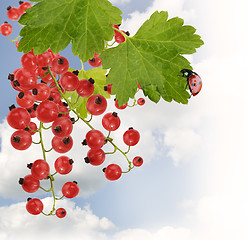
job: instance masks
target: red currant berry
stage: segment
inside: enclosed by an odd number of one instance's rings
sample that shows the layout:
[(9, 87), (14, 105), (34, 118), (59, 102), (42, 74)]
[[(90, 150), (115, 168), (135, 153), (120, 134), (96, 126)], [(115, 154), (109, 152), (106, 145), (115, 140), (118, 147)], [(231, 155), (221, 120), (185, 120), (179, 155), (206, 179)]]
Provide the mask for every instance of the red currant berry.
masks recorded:
[(25, 68), (21, 68), (16, 74), (15, 77), (18, 82), (20, 85), (19, 87), (23, 90), (30, 90), (34, 88), (37, 83), (37, 78), (33, 72)]
[(41, 213), (42, 212), (44, 207), (42, 201), (40, 199), (34, 198), (32, 199), (28, 199), (28, 202), (26, 204), (26, 209), (29, 213), (33, 215), (37, 215)]
[(18, 20), (20, 16), (20, 12), (18, 8), (9, 6), (7, 9), (7, 16), (10, 20), (14, 21)]
[(29, 193), (33, 193), (37, 191), (38, 190), (40, 186), (40, 182), (39, 180), (35, 178), (30, 174), (31, 175), (27, 175), (23, 178), (21, 178), (20, 177), (19, 182), (22, 186), (23, 190)]
[(138, 143), (140, 139), (140, 135), (138, 131), (132, 128), (128, 128), (130, 129), (126, 131), (123, 135), (123, 140), (125, 144), (129, 146), (133, 146), (137, 144)]
[(32, 91), (33, 94), (35, 99), (38, 101), (43, 101), (47, 100), (50, 96), (51, 92), (50, 88), (47, 84), (43, 83), (38, 83)]
[(125, 109), (127, 107), (128, 103), (124, 104), (120, 106), (119, 107), (118, 100), (115, 100), (115, 107), (121, 110)]
[(108, 85), (104, 87), (105, 92), (106, 90), (111, 96), (111, 89), (113, 84), (108, 84)]
[(97, 54), (96, 51), (93, 58), (88, 60), (88, 63), (93, 67), (97, 67), (101, 66), (102, 62), (102, 59), (98, 58), (100, 54)]
[(57, 118), (59, 113), (59, 109), (56, 103), (52, 102), (53, 101), (46, 100), (39, 104), (36, 110), (36, 115), (38, 120), (44, 123), (47, 123), (52, 122)]
[[(37, 131), (38, 127), (37, 127), (36, 123), (32, 122), (30, 122), (28, 128), (27, 126), (24, 130), (28, 132), (32, 135), (33, 135), (37, 132), (34, 131)], [(30, 130), (31, 129), (33, 130)]]
[[(43, 82), (48, 83), (53, 83), (54, 81), (52, 77), (47, 71), (48, 70), (44, 70), (42, 67), (38, 67), (38, 73), (40, 77), (41, 77)], [(57, 76), (58, 75), (52, 72), (53, 75), (56, 80), (56, 78)]]
[(66, 137), (70, 135), (73, 129), (73, 125), (70, 119), (65, 117), (61, 117), (56, 119), (55, 120), (52, 125), (52, 131), (55, 136), (62, 137)]
[(80, 80), (79, 83), (79, 84), (76, 90), (79, 96), (80, 95), (82, 97), (88, 97), (92, 95), (94, 91), (94, 81), (91, 77), (89, 80), (85, 79)]
[(77, 75), (72, 72), (67, 72), (63, 74), (60, 79), (60, 83), (62, 87), (65, 91), (72, 91), (76, 90), (79, 84), (79, 80)]
[(65, 153), (72, 149), (73, 144), (73, 140), (71, 136), (66, 137), (62, 138), (60, 137), (54, 136), (52, 140), (52, 147), (54, 150), (55, 151), (59, 153)]
[(58, 218), (64, 218), (66, 215), (66, 210), (63, 208), (58, 208), (55, 213)]
[(27, 69), (31, 71), (34, 71), (35, 70), (37, 66), (37, 62), (36, 57), (33, 53), (34, 52), (29, 52), (27, 53), (22, 55), (21, 59), (21, 63), (22, 67)]
[(37, 63), (38, 66), (43, 67), (48, 67), (51, 63), (53, 59), (51, 53), (48, 51), (46, 51), (41, 54), (36, 55)]
[(21, 107), (25, 108), (29, 108), (33, 106), (35, 102), (35, 98), (34, 97), (30, 91), (22, 91), (17, 95), (16, 100), (17, 104)]
[(54, 58), (51, 64), (51, 68), (52, 72), (53, 72), (60, 75), (67, 72), (69, 68), (69, 64), (68, 60), (64, 57), (60, 56), (58, 56)]
[(11, 136), (11, 144), (15, 149), (20, 150), (25, 150), (29, 148), (31, 146), (32, 142), (32, 138), (30, 133), (24, 130), (17, 130), (19, 131), (15, 131)]
[(61, 92), (60, 94), (59, 90), (55, 87), (51, 89), (49, 100), (51, 98), (53, 102), (58, 103), (61, 101)]
[(108, 113), (103, 116), (102, 120), (102, 124), (104, 128), (108, 131), (114, 131), (118, 129), (120, 125), (120, 118), (119, 118), (117, 113), (115, 112), (111, 113)]
[(63, 175), (68, 174), (70, 172), (71, 172), (73, 166), (73, 162), (75, 162), (71, 159), (68, 158), (70, 157), (65, 156), (61, 156), (57, 158), (54, 164), (54, 165), (56, 172), (57, 172)]
[(137, 100), (137, 104), (141, 106), (145, 104), (145, 99), (144, 98), (140, 98)]
[(90, 149), (87, 154), (86, 162), (88, 162), (92, 165), (96, 166), (100, 165), (104, 162), (105, 158), (105, 154), (103, 150), (101, 149)]
[(50, 170), (49, 164), (44, 160), (40, 159), (37, 160), (33, 162), (35, 163), (32, 164), (31, 171), (31, 175), (35, 178), (39, 180), (42, 180), (47, 178), (49, 174)]
[(7, 36), (8, 36), (12, 33), (13, 29), (11, 25), (7, 22), (3, 23), (0, 27), (0, 31), (2, 35)]
[(79, 188), (76, 182), (68, 182), (64, 184), (62, 188), (62, 194), (67, 198), (73, 198), (77, 196), (79, 192)]
[(102, 147), (105, 143), (105, 138), (102, 132), (98, 130), (94, 129), (92, 130), (90, 130), (86, 135), (86, 142), (89, 147), (94, 149), (98, 149)]
[(122, 173), (122, 171), (119, 165), (115, 164), (111, 164), (109, 165), (104, 169), (105, 175), (105, 177), (109, 180), (113, 181), (119, 179), (121, 177)]
[(22, 1), (18, 2), (20, 3), (19, 9), (20, 15), (24, 14), (26, 10), (27, 9), (31, 7), (32, 7), (31, 3), (27, 2), (23, 2)]
[[(120, 32), (116, 31), (115, 32), (115, 40), (117, 43), (121, 43), (125, 41), (126, 39)], [(122, 30), (123, 33), (127, 35), (129, 35), (129, 33)]]
[(29, 124), (31, 119), (30, 115), (26, 109), (20, 108), (14, 108), (8, 113), (7, 117), (7, 121), (10, 126), (15, 129), (22, 129), (26, 128)]
[(141, 166), (143, 163), (143, 159), (140, 157), (138, 156), (134, 158), (133, 161), (133, 165), (137, 167)]
[(93, 115), (101, 115), (105, 111), (107, 107), (107, 103), (106, 99), (102, 95), (96, 94), (94, 95), (93, 95), (87, 100), (86, 107), (88, 112)]

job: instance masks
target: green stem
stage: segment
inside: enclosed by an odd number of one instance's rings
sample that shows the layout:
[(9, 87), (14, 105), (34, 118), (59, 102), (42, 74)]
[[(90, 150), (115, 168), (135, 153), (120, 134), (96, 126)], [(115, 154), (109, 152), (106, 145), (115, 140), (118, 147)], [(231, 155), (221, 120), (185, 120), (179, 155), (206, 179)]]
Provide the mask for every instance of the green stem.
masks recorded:
[(53, 75), (51, 71), (50, 67), (48, 67), (48, 70), (56, 85), (60, 93), (63, 98), (67, 103), (71, 111), (73, 111), (75, 114), (76, 115), (83, 121), (93, 130), (94, 128), (84, 119), (80, 116), (79, 115), (75, 110), (72, 105), (70, 101), (66, 98), (59, 85), (57, 81)]

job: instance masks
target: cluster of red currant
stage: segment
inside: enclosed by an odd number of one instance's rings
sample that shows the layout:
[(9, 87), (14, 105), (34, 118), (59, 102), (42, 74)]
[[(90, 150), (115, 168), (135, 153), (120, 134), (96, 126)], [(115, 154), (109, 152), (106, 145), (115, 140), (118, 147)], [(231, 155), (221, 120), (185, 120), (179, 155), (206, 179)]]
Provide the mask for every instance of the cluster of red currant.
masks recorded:
[[(31, 170), (30, 174), (18, 180), (24, 191), (30, 193), (36, 192), (39, 188), (47, 192), (52, 192), (54, 200), (53, 207), (49, 214), (44, 213), (42, 201), (36, 198), (30, 199), (29, 197), (26, 207), (28, 212), (35, 215), (41, 213), (45, 215), (54, 215), (54, 211), (58, 217), (64, 217), (66, 214), (66, 210), (61, 208), (55, 209), (55, 201), (65, 197), (72, 198), (78, 195), (79, 191), (79, 187), (75, 181), (65, 183), (62, 188), (62, 197), (59, 198), (55, 197), (53, 183), (55, 180), (54, 175), (58, 173), (63, 175), (71, 172), (74, 161), (67, 156), (61, 156), (56, 159), (54, 163), (55, 173), (51, 174), (49, 165), (45, 154), (53, 150), (58, 153), (63, 154), (68, 152), (73, 147), (73, 139), (70, 134), (72, 133), (74, 123), (81, 119), (92, 129), (86, 133), (85, 138), (82, 143), (90, 148), (85, 158), (85, 162), (97, 166), (103, 163), (107, 154), (112, 154), (118, 151), (124, 155), (129, 164), (128, 172), (135, 166), (142, 166), (143, 160), (140, 156), (136, 156), (131, 163), (128, 158), (127, 154), (132, 146), (136, 145), (140, 138), (139, 132), (133, 128), (129, 128), (123, 135), (123, 141), (128, 147), (128, 151), (124, 152), (116, 145), (110, 136), (111, 132), (118, 129), (121, 121), (117, 113), (115, 112), (106, 113), (102, 119), (102, 126), (109, 132), (107, 137), (100, 131), (93, 128), (89, 121), (79, 116), (69, 99), (64, 96), (65, 92), (69, 92), (76, 91), (79, 97), (88, 98), (86, 104), (86, 108), (91, 117), (101, 115), (106, 111), (107, 105), (107, 101), (105, 97), (99, 94), (94, 94), (94, 79), (78, 79), (78, 71), (69, 72), (69, 61), (64, 57), (54, 53), (49, 49), (42, 54), (36, 55), (31, 51), (22, 55), (21, 60), (22, 68), (15, 69), (8, 77), (13, 88), (18, 91), (16, 98), (17, 108), (14, 104), (10, 106), (10, 111), (7, 116), (7, 121), (10, 126), (16, 130), (11, 136), (11, 143), (14, 148), (18, 150), (26, 150), (33, 144), (41, 144), (43, 155), (43, 159), (39, 159), (27, 165)], [(110, 164), (103, 169), (106, 179), (114, 181), (120, 178), (123, 172), (120, 166), (116, 164)], [(51, 141), (51, 149), (46, 150), (43, 141), (43, 130), (51, 129), (54, 136)], [(110, 153), (103, 152), (102, 147), (109, 142), (114, 147), (114, 151)], [(47, 190), (40, 186), (40, 180), (50, 180), (51, 188)], [(38, 133), (40, 141), (36, 142), (32, 141), (32, 136)], [(41, 123), (38, 127), (34, 121), (30, 120), (35, 117)], [(116, 100), (115, 105), (119, 109), (123, 109), (129, 104), (119, 107)], [(111, 90), (111, 85), (104, 87), (110, 94)], [(69, 117), (70, 112), (77, 116)], [(51, 123), (48, 127), (43, 125)]]
[[(25, 192), (33, 193), (40, 189), (46, 192), (51, 192), (53, 196), (53, 205), (52, 210), (48, 213), (43, 212), (44, 207), (41, 200), (37, 198), (27, 198), (26, 208), (28, 212), (34, 215), (43, 214), (47, 216), (52, 215), (62, 218), (66, 216), (66, 210), (63, 208), (55, 208), (56, 201), (65, 198), (73, 198), (77, 196), (79, 192), (79, 188), (76, 181), (66, 182), (61, 189), (62, 197), (55, 197), (54, 187), (55, 175), (59, 174), (63, 175), (68, 174), (72, 171), (74, 161), (67, 156), (63, 155), (59, 156), (53, 163), (55, 171), (52, 175), (50, 166), (46, 154), (53, 150), (58, 153), (63, 154), (71, 150), (73, 146), (73, 139), (71, 135), (74, 123), (81, 119), (91, 130), (86, 133), (85, 138), (82, 142), (82, 145), (88, 145), (89, 149), (84, 160), (94, 166), (98, 166), (105, 162), (106, 155), (113, 154), (118, 151), (124, 156), (128, 163), (128, 171), (122, 171), (121, 167), (117, 164), (111, 164), (103, 168), (104, 176), (109, 180), (113, 181), (119, 179), (123, 173), (126, 173), (135, 167), (140, 167), (143, 163), (143, 159), (139, 156), (134, 157), (132, 162), (128, 159), (127, 154), (132, 146), (136, 145), (140, 141), (140, 136), (139, 132), (131, 127), (123, 135), (123, 141), (129, 147), (126, 152), (122, 151), (114, 142), (110, 135), (114, 131), (118, 129), (121, 122), (117, 112), (112, 112), (106, 113), (102, 118), (102, 127), (109, 132), (106, 137), (101, 131), (94, 129), (90, 122), (93, 116), (97, 116), (102, 114), (106, 111), (107, 105), (107, 101), (105, 97), (99, 94), (94, 94), (95, 89), (94, 85), (95, 81), (93, 78), (85, 79), (79, 79), (78, 75), (80, 71), (69, 71), (69, 63), (67, 59), (59, 54), (54, 54), (50, 49), (36, 56), (32, 50), (22, 55), (21, 60), (22, 67), (15, 70), (8, 77), (13, 88), (17, 91), (16, 102), (19, 106), (17, 108), (14, 104), (9, 107), (10, 111), (7, 116), (7, 122), (15, 131), (11, 136), (10, 142), (13, 147), (18, 150), (27, 150), (32, 144), (40, 144), (42, 150), (43, 158), (35, 160), (33, 163), (26, 164), (31, 173), (18, 180)], [(86, 98), (86, 111), (91, 115), (90, 120), (83, 119), (74, 107), (76, 103), (72, 103), (70, 98), (66, 97), (66, 92), (77, 92), (78, 98)], [(24, 13), (26, 9), (32, 6), (29, 2), (20, 2), (19, 8), (13, 7), (8, 7), (7, 12), (7, 16), (10, 20), (15, 21)], [(115, 33), (114, 38), (116, 43), (120, 43), (125, 41), (125, 37), (122, 33), (129, 35), (129, 32), (120, 31), (118, 25), (112, 25)], [(50, 149), (46, 149), (43, 142), (44, 136), (44, 131), (52, 131), (53, 135)], [(143, 98), (135, 99), (132, 105), (125, 104), (120, 106), (115, 98), (115, 105), (117, 109), (124, 109), (128, 106), (142, 105), (146, 102)], [(12, 31), (12, 26), (6, 22), (0, 26), (1, 33), (5, 36), (9, 36)], [(87, 61), (93, 67), (100, 67), (102, 63), (98, 53), (95, 53), (93, 58)], [(103, 146), (108, 143), (115, 149), (111, 152), (104, 152)], [(47, 190), (41, 186), (41, 181), (50, 181), (50, 188)], [(111, 94), (112, 85), (107, 85), (103, 89)], [(38, 135), (38, 142), (33, 141), (33, 135)], [(17, 39), (12, 40), (18, 48), (18, 43)], [(39, 127), (32, 119), (37, 119), (39, 123)], [(112, 46), (106, 43), (106, 47)], [(141, 89), (138, 83), (138, 90)]]
[[(7, 9), (7, 16), (9, 20), (14, 21), (18, 20), (19, 19), (21, 15), (23, 15), (28, 8), (32, 7), (32, 5), (28, 2), (19, 1), (19, 7), (13, 7), (9, 6)], [(11, 25), (6, 20), (0, 27), (0, 31), (2, 35), (7, 36), (8, 36), (12, 33), (13, 29)]]

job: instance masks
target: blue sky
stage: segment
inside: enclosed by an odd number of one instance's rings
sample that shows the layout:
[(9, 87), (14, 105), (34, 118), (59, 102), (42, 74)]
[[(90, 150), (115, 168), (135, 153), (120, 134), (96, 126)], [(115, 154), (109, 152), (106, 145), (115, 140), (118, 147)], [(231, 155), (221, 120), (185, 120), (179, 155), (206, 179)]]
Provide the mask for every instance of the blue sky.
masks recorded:
[[(118, 143), (122, 145), (122, 131), (131, 125), (140, 130), (141, 140), (138, 145), (131, 150), (130, 157), (138, 153), (144, 157), (144, 165), (123, 176), (116, 182), (110, 182), (104, 179), (99, 167), (86, 166), (82, 160), (85, 154), (78, 143), (70, 153), (76, 161), (74, 171), (68, 176), (59, 177), (55, 191), (59, 192), (61, 186), (67, 179), (79, 180), (81, 194), (75, 199), (61, 201), (61, 205), (68, 209), (68, 216), (64, 219), (41, 216), (30, 216), (25, 209), (25, 202), (28, 195), (22, 191), (16, 180), (28, 173), (26, 164), (42, 154), (36, 146), (24, 152), (14, 151), (9, 143), (9, 138), (13, 130), (8, 127), (5, 120), (8, 110), (8, 106), (15, 102), (16, 92), (11, 88), (7, 79), (8, 73), (21, 66), (20, 62), (21, 54), (16, 52), (16, 46), (5, 37), (0, 36), (1, 68), (0, 72), (2, 84), (0, 95), (0, 135), (1, 141), (0, 168), (5, 170), (0, 176), (0, 240), (11, 239), (30, 239), (38, 234), (41, 238), (48, 237), (47, 232), (40, 232), (40, 227), (49, 230), (49, 236), (56, 236), (66, 240), (67, 233), (75, 239), (84, 239), (142, 240), (205, 240), (209, 239), (244, 240), (249, 238), (248, 223), (249, 218), (248, 163), (247, 143), (249, 117), (247, 100), (248, 78), (247, 73), (249, 48), (248, 50), (247, 15), (248, 4), (244, 0), (232, 1), (162, 0), (153, 0), (147, 1), (131, 0), (111, 1), (122, 10), (124, 19), (122, 27), (133, 35), (142, 23), (156, 10), (168, 11), (170, 17), (178, 16), (183, 18), (186, 24), (190, 24), (197, 28), (197, 33), (201, 35), (205, 43), (194, 55), (188, 58), (196, 72), (203, 78), (203, 88), (200, 94), (190, 100), (189, 105), (180, 105), (176, 103), (168, 103), (161, 101), (157, 104), (152, 103), (147, 100), (144, 106), (119, 112), (122, 123), (121, 130), (113, 135)], [(18, 2), (3, 0), (0, 3), (0, 23), (6, 20), (6, 7), (10, 5), (15, 6)], [(79, 68), (80, 64), (68, 48), (60, 54), (69, 58), (71, 68)], [(86, 130), (78, 124), (73, 133), (74, 139), (79, 142)], [(53, 201), (39, 191), (36, 196), (40, 197), (48, 205)], [(18, 24), (14, 23), (14, 31), (10, 38), (15, 38), (18, 34)], [(93, 119), (93, 125), (100, 126), (100, 117)], [(110, 102), (108, 109), (111, 111), (115, 109)], [(111, 158), (111, 161), (122, 161), (122, 159)], [(67, 224), (71, 224), (71, 229), (66, 231)], [(50, 158), (55, 158), (56, 154), (51, 153)], [(84, 68), (88, 69), (90, 65), (86, 64)], [(138, 97), (144, 95), (139, 91)], [(20, 223), (21, 218), (25, 223)], [(26, 230), (32, 227), (32, 231)]]

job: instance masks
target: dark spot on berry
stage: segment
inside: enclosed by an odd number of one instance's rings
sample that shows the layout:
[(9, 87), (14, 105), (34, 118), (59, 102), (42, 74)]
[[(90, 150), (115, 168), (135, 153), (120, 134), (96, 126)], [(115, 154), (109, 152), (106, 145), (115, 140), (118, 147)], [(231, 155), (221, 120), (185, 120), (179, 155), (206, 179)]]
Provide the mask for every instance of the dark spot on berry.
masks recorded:
[(85, 138), (82, 142), (82, 145), (87, 145), (86, 139)]
[(65, 145), (66, 143), (66, 145), (70, 143), (70, 138), (68, 137), (64, 137), (66, 138), (62, 138), (64, 139), (62, 140)]
[(35, 87), (32, 91), (33, 95), (37, 95), (38, 93), (37, 87), (36, 89)]
[(97, 104), (101, 104), (102, 103), (102, 99), (99, 95), (95, 100), (96, 105)]
[(28, 165), (27, 163), (27, 168), (31, 169), (33, 164), (34, 163), (29, 163)]
[(84, 159), (87, 164), (91, 162), (90, 161), (88, 157), (85, 157)]
[(16, 80), (14, 80), (13, 83), (14, 87), (19, 87), (20, 85), (20, 83)]
[(55, 133), (61, 133), (62, 131), (62, 130), (61, 126), (56, 126), (54, 129)]
[(95, 61), (95, 58), (93, 58), (88, 60), (92, 63), (96, 62)]
[(20, 136), (13, 136), (13, 142), (18, 143), (19, 143), (21, 139)]
[(79, 72), (80, 71), (76, 70), (71, 73), (76, 74), (74, 75), (78, 76)]
[(14, 74), (9, 74), (8, 77), (9, 80), (12, 81), (14, 80)]
[(115, 117), (117, 117), (119, 115), (115, 112), (114, 112), (111, 114)]
[(19, 180), (19, 184), (22, 185), (24, 181), (24, 178), (20, 178)]
[(78, 184), (77, 181), (73, 181), (73, 183)]
[(64, 60), (65, 59), (59, 58), (57, 62), (58, 62), (59, 66), (60, 65), (64, 64)]
[(10, 111), (14, 109), (15, 108), (16, 108), (14, 104), (12, 104), (9, 108)]
[(95, 83), (94, 79), (90, 78), (88, 81), (92, 84), (94, 84)]
[(24, 93), (22, 92), (21, 91), (18, 95), (18, 98), (21, 99), (24, 97)]
[(71, 166), (74, 162), (73, 159), (69, 159), (69, 163)]

